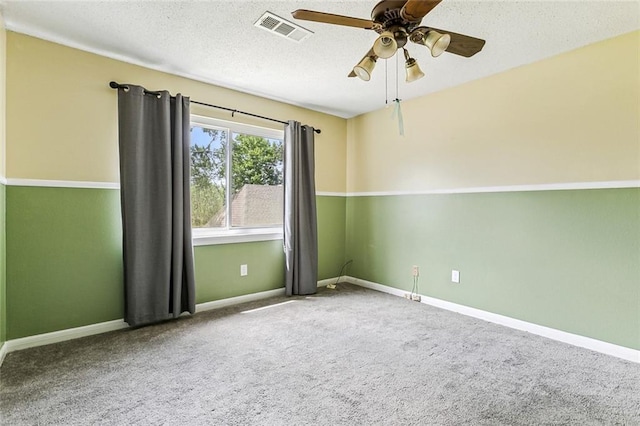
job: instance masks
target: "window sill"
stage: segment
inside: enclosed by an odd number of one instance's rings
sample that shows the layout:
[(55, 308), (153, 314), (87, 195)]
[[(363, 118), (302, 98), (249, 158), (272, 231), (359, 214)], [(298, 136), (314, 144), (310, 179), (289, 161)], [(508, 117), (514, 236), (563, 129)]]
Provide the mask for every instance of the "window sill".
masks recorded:
[(254, 242), (276, 240), (282, 240), (283, 236), (283, 231), (281, 227), (276, 228), (262, 228), (240, 229), (225, 230), (205, 229), (192, 229), (192, 238), (193, 246), (201, 246), (236, 243)]

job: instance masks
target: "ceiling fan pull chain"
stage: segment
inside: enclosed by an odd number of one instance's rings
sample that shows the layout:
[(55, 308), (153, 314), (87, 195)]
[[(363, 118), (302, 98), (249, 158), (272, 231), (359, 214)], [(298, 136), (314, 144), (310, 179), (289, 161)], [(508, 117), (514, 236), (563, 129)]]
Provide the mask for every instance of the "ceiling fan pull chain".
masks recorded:
[(385, 59), (385, 108), (388, 107), (388, 59)]
[(394, 55), (396, 56), (396, 100), (399, 99), (399, 71), (398, 69), (399, 65), (398, 54)]
[(393, 102), (395, 103), (394, 112), (393, 110), (392, 118), (397, 116), (398, 124), (399, 135), (404, 137), (404, 126), (402, 113), (400, 104), (401, 100), (399, 98), (399, 74), (398, 67), (399, 65), (398, 56), (396, 53), (396, 97)]

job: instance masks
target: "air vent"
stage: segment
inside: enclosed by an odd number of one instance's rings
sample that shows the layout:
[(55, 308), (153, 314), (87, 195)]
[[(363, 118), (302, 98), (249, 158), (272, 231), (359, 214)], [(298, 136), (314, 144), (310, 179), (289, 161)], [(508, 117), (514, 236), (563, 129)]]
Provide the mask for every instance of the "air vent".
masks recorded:
[(299, 43), (303, 41), (310, 36), (312, 32), (292, 22), (286, 20), (272, 13), (267, 11), (255, 22), (255, 26), (269, 32), (286, 38)]

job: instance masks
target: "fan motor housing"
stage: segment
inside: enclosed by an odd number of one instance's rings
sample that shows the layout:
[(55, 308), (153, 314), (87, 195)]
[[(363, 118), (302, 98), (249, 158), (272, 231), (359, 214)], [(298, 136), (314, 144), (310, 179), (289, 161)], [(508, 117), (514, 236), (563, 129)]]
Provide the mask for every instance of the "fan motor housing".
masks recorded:
[(412, 29), (419, 25), (419, 22), (410, 22), (403, 19), (400, 13), (402, 7), (406, 4), (407, 0), (384, 0), (375, 5), (372, 11), (371, 17), (373, 22), (380, 24), (380, 27), (375, 28), (376, 32), (380, 33), (386, 30), (393, 31), (392, 27), (399, 27), (404, 28), (406, 34), (410, 33)]

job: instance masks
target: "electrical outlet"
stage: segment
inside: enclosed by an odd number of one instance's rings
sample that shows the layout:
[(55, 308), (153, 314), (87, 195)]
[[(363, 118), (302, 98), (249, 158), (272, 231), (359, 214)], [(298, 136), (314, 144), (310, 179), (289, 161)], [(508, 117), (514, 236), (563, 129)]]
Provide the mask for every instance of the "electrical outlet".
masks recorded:
[(244, 264), (240, 265), (240, 275), (243, 276), (247, 276), (248, 274), (248, 266), (247, 264)]
[(415, 265), (413, 266), (412, 267), (412, 276), (414, 277), (418, 277), (419, 275), (419, 267)]
[(420, 302), (421, 300), (421, 296), (417, 294), (413, 294), (412, 296), (412, 300), (415, 301)]
[(451, 273), (451, 281), (454, 283), (459, 283), (460, 281), (460, 272), (457, 270), (452, 270)]

